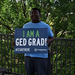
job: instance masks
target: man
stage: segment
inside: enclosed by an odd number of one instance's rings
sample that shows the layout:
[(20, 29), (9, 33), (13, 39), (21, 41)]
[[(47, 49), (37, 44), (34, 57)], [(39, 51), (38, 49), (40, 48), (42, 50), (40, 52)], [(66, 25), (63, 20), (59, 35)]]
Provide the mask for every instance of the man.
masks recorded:
[[(37, 75), (47, 75), (47, 71), (48, 57), (48, 53), (40, 53), (36, 54), (35, 52), (35, 54), (31, 54), (25, 53), (25, 67), (27, 71), (27, 75), (34, 75), (36, 71)], [(48, 40), (47, 41), (48, 45), (54, 40), (54, 36), (51, 29), (49, 25), (41, 21), (40, 20), (40, 10), (37, 8), (33, 8), (31, 11), (31, 17), (32, 21), (27, 23), (22, 27), (25, 28), (47, 28), (48, 30)]]

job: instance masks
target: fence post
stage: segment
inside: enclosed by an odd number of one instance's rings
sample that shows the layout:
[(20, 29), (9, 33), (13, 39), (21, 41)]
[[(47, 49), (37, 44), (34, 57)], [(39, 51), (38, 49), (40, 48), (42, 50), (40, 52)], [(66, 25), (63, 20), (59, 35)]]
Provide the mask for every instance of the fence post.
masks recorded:
[(49, 49), (48, 51), (48, 66), (47, 71), (47, 75), (51, 75), (51, 71), (50, 67), (51, 63), (50, 51)]

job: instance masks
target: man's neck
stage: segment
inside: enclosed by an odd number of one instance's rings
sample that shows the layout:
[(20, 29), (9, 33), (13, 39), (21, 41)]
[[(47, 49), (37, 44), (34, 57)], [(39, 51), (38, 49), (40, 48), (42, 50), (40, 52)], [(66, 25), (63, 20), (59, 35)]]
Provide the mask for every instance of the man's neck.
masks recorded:
[(37, 21), (32, 21), (32, 23), (39, 23), (41, 21), (39, 20)]

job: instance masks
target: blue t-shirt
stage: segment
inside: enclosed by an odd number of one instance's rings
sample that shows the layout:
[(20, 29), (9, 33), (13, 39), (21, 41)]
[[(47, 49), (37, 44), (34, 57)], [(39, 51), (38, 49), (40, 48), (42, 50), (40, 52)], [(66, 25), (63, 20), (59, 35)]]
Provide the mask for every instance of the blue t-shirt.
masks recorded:
[[(42, 21), (38, 22), (40, 23), (35, 23), (29, 22), (24, 25), (23, 28), (47, 28), (48, 32), (48, 37), (53, 37), (54, 36), (52, 31), (49, 25), (45, 23)], [(25, 56), (36, 57), (44, 58), (48, 58), (48, 53), (34, 53), (36, 54), (25, 53)]]

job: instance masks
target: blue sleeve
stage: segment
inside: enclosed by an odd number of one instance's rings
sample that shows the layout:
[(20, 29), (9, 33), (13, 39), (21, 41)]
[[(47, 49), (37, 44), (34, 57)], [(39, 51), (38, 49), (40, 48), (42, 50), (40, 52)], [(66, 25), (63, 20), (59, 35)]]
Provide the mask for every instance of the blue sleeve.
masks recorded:
[(21, 28), (25, 28), (25, 24), (24, 26)]
[(48, 37), (53, 37), (54, 35), (49, 25), (48, 27)]

